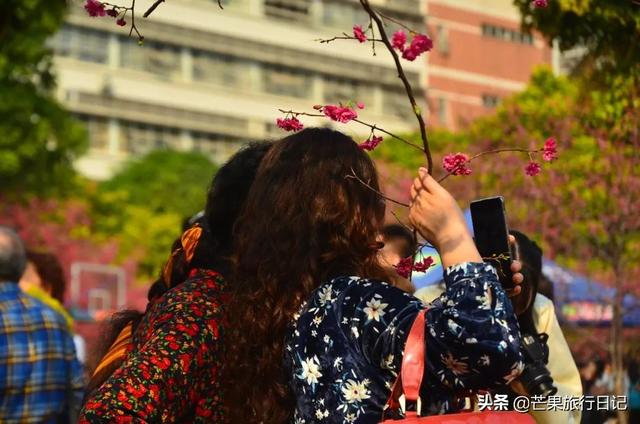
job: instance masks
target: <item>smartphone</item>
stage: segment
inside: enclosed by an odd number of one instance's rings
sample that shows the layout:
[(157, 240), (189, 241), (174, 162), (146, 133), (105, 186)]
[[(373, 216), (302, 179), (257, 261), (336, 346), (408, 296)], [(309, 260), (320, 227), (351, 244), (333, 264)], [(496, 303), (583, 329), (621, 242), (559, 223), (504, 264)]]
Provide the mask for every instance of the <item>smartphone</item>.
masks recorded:
[(503, 197), (497, 196), (473, 201), (470, 205), (470, 209), (474, 232), (475, 243), (480, 254), (484, 261), (492, 264), (496, 268), (501, 285), (506, 289), (514, 287), (512, 271), (510, 267), (514, 257), (508, 238), (509, 233), (507, 223), (504, 201)]

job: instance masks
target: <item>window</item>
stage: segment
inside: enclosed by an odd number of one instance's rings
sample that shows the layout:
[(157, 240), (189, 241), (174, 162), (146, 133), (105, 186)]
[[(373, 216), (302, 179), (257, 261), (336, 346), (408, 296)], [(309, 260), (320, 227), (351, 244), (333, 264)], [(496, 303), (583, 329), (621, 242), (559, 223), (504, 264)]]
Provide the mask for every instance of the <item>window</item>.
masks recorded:
[(482, 102), (484, 106), (485, 107), (489, 108), (493, 108), (497, 106), (499, 104), (500, 100), (499, 96), (488, 94), (483, 94), (482, 97)]
[(323, 3), (323, 12), (322, 21), (323, 25), (334, 28), (338, 28), (342, 30), (344, 28), (351, 28), (353, 25), (358, 24), (363, 25), (363, 29), (368, 24), (369, 19), (366, 13), (360, 6), (342, 0), (337, 2), (327, 2)]
[(196, 132), (192, 132), (193, 145), (193, 149), (209, 157), (214, 163), (224, 163), (241, 147), (243, 143), (235, 137), (227, 136), (220, 134)]
[(441, 125), (447, 125), (447, 102), (445, 98), (441, 97), (439, 98), (438, 99), (438, 107), (437, 111), (438, 115), (438, 120)]
[(407, 121), (412, 119), (413, 113), (404, 89), (401, 86), (394, 89), (385, 89), (383, 93), (383, 113), (393, 115)]
[(264, 5), (265, 15), (271, 17), (295, 21), (306, 20), (309, 15), (309, 11), (311, 0), (265, 0)]
[(507, 41), (530, 45), (534, 44), (533, 43), (533, 38), (531, 34), (521, 33), (521, 32), (506, 28), (489, 24), (482, 24), (482, 34), (489, 37), (496, 38)]
[[(248, 0), (220, 0), (220, 3), (225, 11), (231, 10), (238, 11), (246, 11), (248, 7)], [(217, 6), (218, 4), (218, 0), (209, 0)]]
[(124, 68), (139, 70), (151, 73), (167, 79), (181, 79), (181, 63), (180, 52), (177, 46), (150, 42), (140, 46), (132, 39), (121, 37), (120, 41), (121, 65)]
[(88, 134), (90, 142), (90, 146), (91, 150), (104, 151), (108, 150), (109, 144), (109, 136), (108, 123), (105, 118), (87, 115), (77, 115), (77, 118), (85, 124)]
[(132, 154), (141, 155), (157, 149), (180, 149), (180, 135), (178, 129), (138, 123), (128, 122), (121, 122), (121, 132), (124, 141), (121, 145), (124, 150)]
[(98, 63), (107, 63), (108, 59), (108, 33), (91, 29), (68, 25), (64, 25), (58, 33), (51, 39), (50, 44), (57, 55), (78, 59), (84, 61)]
[(248, 83), (248, 62), (242, 60), (234, 57), (210, 52), (198, 51), (193, 51), (193, 80), (200, 81), (229, 86), (233, 86), (237, 87), (244, 86)]
[(354, 80), (337, 78), (328, 75), (324, 80), (324, 101), (327, 103), (336, 103), (341, 102), (345, 103), (349, 101), (357, 101), (362, 102), (366, 105), (370, 104), (372, 100), (372, 93), (373, 87), (367, 86), (363, 83)]
[(447, 55), (449, 52), (449, 40), (448, 36), (449, 32), (448, 32), (447, 28), (442, 25), (437, 25), (436, 30), (437, 35), (436, 38), (437, 48), (443, 55)]
[(308, 98), (311, 94), (311, 86), (312, 80), (310, 75), (292, 68), (286, 68), (272, 65), (264, 64), (262, 69), (263, 85), (264, 89), (267, 93), (302, 98)]

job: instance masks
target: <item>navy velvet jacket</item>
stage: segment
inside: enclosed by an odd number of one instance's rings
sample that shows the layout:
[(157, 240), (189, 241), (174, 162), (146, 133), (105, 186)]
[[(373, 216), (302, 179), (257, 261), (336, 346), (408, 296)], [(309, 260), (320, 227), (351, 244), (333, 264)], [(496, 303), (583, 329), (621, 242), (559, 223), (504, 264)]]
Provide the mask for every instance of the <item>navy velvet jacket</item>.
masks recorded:
[[(285, 344), (285, 367), (296, 402), (293, 423), (379, 423), (392, 386), (400, 369), (404, 347), (409, 330), (418, 312), (427, 306), (412, 296), (383, 282), (356, 277), (339, 277), (320, 286), (302, 307), (292, 323)], [(482, 263), (464, 263), (447, 269), (444, 275), (446, 290), (430, 307), (426, 316), (426, 367), (421, 390), (424, 411), (433, 414), (454, 411), (460, 407), (454, 399), (456, 393), (469, 389), (486, 389), (504, 386), (519, 375), (523, 368), (518, 325), (510, 303), (491, 265)]]

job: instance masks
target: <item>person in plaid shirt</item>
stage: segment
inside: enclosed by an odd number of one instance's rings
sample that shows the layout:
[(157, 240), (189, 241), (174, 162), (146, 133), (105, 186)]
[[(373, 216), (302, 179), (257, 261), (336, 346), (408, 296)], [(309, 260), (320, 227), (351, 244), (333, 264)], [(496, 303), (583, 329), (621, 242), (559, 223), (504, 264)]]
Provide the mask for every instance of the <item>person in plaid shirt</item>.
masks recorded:
[(23, 293), (17, 284), (26, 266), (26, 258), (22, 240), (9, 228), (0, 226), (0, 422), (4, 424), (33, 423), (54, 423), (69, 422), (73, 420), (74, 410), (79, 404), (82, 396), (83, 380), (81, 365), (77, 359), (71, 332), (65, 320), (61, 315), (38, 300)]

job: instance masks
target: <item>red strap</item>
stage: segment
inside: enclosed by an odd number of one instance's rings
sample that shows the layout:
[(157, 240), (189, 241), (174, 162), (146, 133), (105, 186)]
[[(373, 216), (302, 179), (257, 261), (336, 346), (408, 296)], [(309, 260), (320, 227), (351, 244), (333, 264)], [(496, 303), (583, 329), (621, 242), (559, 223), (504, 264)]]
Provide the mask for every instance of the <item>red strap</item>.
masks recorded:
[(419, 312), (411, 328), (405, 345), (401, 371), (401, 379), (403, 391), (407, 400), (412, 401), (418, 400), (419, 396), (419, 392), (423, 377), (425, 362), (425, 315), (427, 310), (426, 309)]

